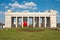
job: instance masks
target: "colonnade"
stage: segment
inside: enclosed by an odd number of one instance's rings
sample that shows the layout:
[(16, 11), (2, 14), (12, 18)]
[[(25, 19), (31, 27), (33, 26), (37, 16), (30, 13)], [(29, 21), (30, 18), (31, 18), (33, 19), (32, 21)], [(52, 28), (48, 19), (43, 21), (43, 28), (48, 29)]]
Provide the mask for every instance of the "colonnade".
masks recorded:
[[(47, 21), (47, 17), (40, 17), (40, 15), (37, 20), (38, 20), (38, 26), (41, 27), (43, 23), (44, 27), (47, 27), (48, 22), (51, 23), (49, 22), (51, 21)], [(32, 27), (35, 27), (36, 23), (35, 25), (36, 22), (35, 20), (36, 18), (36, 17), (32, 17), (32, 21), (33, 25)], [(22, 15), (21, 20), (22, 18), (21, 23), (22, 21), (21, 27), (24, 27), (23, 24), (24, 17)], [(27, 17), (27, 26), (28, 28), (30, 24), (29, 23), (29, 17)], [(18, 26), (18, 17), (16, 17), (16, 29)], [(41, 24), (41, 19), (42, 18), (42, 22)], [(11, 16), (11, 18), (12, 18), (12, 17)], [(49, 25), (50, 25), (51, 24), (49, 24)]]

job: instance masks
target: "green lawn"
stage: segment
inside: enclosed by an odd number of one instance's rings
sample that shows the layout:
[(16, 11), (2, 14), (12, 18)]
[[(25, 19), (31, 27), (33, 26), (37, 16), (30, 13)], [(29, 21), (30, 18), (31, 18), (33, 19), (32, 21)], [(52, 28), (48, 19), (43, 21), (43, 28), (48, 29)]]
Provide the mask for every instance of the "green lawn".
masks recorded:
[(12, 30), (8, 31), (0, 31), (0, 40), (60, 40), (60, 31), (52, 30), (50, 30), (46, 29), (48, 30), (37, 32), (22, 32), (10, 31)]

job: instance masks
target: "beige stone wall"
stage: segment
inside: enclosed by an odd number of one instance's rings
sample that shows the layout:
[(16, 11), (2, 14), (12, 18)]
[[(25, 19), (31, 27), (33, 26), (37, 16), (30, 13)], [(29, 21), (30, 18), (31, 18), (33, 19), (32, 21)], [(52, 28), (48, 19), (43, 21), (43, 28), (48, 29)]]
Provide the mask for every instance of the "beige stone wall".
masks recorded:
[(51, 16), (50, 19), (50, 26), (51, 28), (56, 27), (56, 16)]
[(11, 28), (11, 16), (5, 16), (5, 28)]

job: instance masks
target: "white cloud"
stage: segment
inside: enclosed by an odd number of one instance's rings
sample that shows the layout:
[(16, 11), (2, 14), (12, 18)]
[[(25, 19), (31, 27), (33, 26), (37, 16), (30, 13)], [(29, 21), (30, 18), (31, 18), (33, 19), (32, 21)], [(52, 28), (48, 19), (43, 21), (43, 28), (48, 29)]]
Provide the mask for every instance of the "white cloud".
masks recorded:
[(24, 4), (26, 1), (23, 1)]
[(57, 15), (57, 17), (60, 17), (60, 15)]
[(31, 2), (26, 2), (23, 4), (19, 4), (16, 0), (15, 3), (11, 4), (13, 3), (9, 3), (9, 6), (17, 8), (27, 9), (31, 9), (33, 7), (37, 6), (35, 3)]
[(31, 8), (34, 10), (38, 8), (36, 7)]
[(9, 6), (20, 8), (24, 8), (25, 6), (24, 5), (20, 5), (20, 4), (16, 2), (12, 4), (10, 3), (9, 2)]
[(5, 6), (5, 9), (10, 8), (7, 6)]
[(28, 2), (23, 5), (28, 6), (32, 6), (30, 7), (36, 6), (36, 4), (32, 2)]
[(0, 11), (0, 15), (3, 14), (5, 13), (2, 11)]
[(31, 12), (28, 10), (23, 10), (25, 11), (21, 11), (24, 12)]
[(16, 8), (12, 7), (11, 10), (12, 10)]

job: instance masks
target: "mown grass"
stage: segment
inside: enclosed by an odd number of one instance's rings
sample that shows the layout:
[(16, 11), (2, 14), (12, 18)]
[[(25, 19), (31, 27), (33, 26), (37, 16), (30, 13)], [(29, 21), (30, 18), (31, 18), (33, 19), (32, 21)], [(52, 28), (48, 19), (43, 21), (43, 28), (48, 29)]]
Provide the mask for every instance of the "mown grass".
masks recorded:
[[(60, 40), (60, 31), (53, 30), (45, 29), (45, 31), (33, 32), (22, 32), (24, 31), (20, 32), (16, 31), (16, 29), (11, 29), (7, 30), (0, 30), (0, 40)], [(32, 29), (31, 28), (31, 30), (32, 30)], [(34, 30), (35, 30), (35, 29), (34, 28)]]

